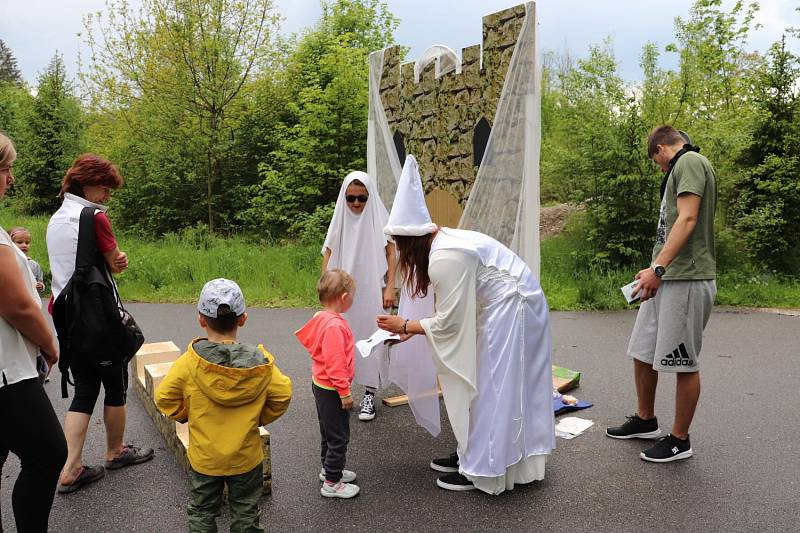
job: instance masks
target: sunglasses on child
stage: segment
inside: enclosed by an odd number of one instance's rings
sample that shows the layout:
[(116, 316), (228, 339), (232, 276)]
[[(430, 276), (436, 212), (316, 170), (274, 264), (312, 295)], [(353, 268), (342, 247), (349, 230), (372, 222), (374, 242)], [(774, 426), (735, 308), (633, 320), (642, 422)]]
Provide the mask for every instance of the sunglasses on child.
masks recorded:
[(345, 198), (347, 203), (354, 203), (357, 201), (363, 204), (364, 203), (368, 202), (369, 196), (367, 195), (346, 195)]

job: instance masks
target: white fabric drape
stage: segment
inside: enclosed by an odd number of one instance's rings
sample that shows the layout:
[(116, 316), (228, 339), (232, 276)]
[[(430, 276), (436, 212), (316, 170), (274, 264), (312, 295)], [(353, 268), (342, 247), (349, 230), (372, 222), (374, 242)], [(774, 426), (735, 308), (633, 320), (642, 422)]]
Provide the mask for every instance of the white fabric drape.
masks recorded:
[[(382, 306), (384, 278), (387, 272), (386, 246), (390, 239), (382, 232), (389, 214), (380, 200), (375, 186), (369, 175), (363, 172), (351, 172), (344, 180), (340, 189), (335, 208), (322, 249), (323, 254), (327, 248), (331, 251), (327, 269), (338, 268), (347, 271), (356, 280), (356, 292), (353, 305), (345, 315), (357, 340), (366, 339), (374, 332), (376, 316), (385, 312)], [(355, 383), (376, 388), (388, 379), (388, 366), (386, 346), (376, 347), (369, 358), (356, 357)], [(355, 214), (348, 207), (345, 199), (347, 187), (356, 179), (364, 183), (369, 193), (369, 199), (361, 214)]]
[(367, 171), (375, 180), (380, 197), (387, 209), (391, 209), (401, 172), (401, 168), (398, 154), (393, 141), (385, 111), (380, 96), (380, 85), (383, 69), (384, 50), (380, 50), (371, 53), (369, 57), (369, 92), (367, 158)]
[(527, 263), (538, 280), (540, 265), (539, 243), (540, 193), (539, 159), (540, 149), (540, 70), (537, 46), (535, 4), (529, 1), (526, 5), (526, 15), (510, 63), (485, 152), (458, 228), (479, 231), (490, 236), (507, 246)]
[(501, 243), (480, 233), (442, 228), (433, 241), (428, 270), (435, 293), (436, 307), (434, 315), (421, 321), (428, 342), (434, 352), (449, 419), (458, 443), (460, 471), (481, 490), (494, 494), (510, 489), (517, 483), (526, 483), (543, 478), (546, 457), (555, 446), (554, 417), (552, 406), (551, 351), (547, 303), (541, 288), (525, 263)]

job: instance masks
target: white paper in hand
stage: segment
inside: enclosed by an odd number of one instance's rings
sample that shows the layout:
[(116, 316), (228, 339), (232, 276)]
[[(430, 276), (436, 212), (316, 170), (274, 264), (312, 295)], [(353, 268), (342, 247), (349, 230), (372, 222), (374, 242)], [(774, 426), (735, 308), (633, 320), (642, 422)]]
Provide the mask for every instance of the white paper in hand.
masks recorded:
[(639, 281), (635, 280), (629, 284), (624, 286), (620, 288), (628, 304), (632, 304), (640, 299), (639, 292), (636, 296), (632, 296), (632, 292), (634, 288), (638, 285)]
[(361, 356), (365, 358), (369, 356), (375, 347), (389, 340), (395, 340), (399, 341), (400, 337), (397, 335), (381, 329), (380, 328), (367, 339), (356, 342), (356, 347), (361, 355)]

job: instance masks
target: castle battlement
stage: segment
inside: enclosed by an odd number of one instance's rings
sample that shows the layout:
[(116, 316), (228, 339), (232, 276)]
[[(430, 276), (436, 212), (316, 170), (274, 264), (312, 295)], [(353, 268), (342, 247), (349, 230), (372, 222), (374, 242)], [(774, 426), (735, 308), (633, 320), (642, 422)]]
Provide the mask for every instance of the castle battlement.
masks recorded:
[[(384, 51), (382, 76), (380, 82), (381, 101), (402, 163), (405, 154), (414, 154), (418, 160), (426, 192), (448, 193), (463, 209), (473, 184), (495, 115), (514, 49), (521, 31), (526, 14), (525, 4), (520, 5), (483, 17), (482, 45), (474, 45), (462, 49), (459, 69), (453, 69), (436, 77), (436, 61), (432, 61), (419, 71), (419, 80), (415, 75), (415, 62), (400, 63), (401, 46), (393, 46)], [(532, 11), (535, 5), (531, 2), (528, 7)]]

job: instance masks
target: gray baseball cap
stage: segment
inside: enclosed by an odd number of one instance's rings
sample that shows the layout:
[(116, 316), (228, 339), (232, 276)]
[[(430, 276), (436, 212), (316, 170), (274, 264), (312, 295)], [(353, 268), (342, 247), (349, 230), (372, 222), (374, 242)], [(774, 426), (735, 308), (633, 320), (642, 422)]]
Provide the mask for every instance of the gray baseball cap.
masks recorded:
[(237, 283), (227, 279), (220, 278), (209, 281), (205, 284), (201, 292), (197, 308), (199, 312), (205, 316), (213, 318), (217, 318), (218, 312), (218, 307), (223, 304), (227, 305), (236, 316), (242, 315), (246, 309), (243, 293)]

